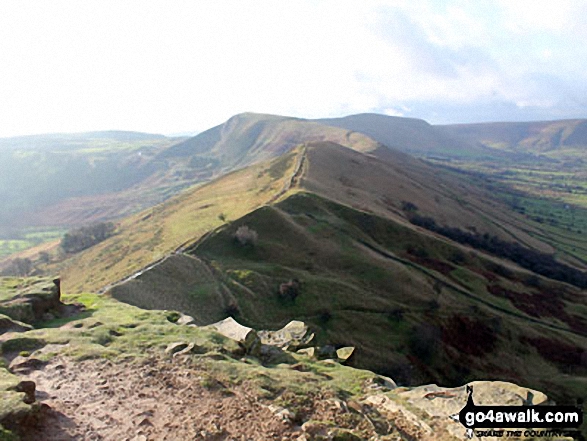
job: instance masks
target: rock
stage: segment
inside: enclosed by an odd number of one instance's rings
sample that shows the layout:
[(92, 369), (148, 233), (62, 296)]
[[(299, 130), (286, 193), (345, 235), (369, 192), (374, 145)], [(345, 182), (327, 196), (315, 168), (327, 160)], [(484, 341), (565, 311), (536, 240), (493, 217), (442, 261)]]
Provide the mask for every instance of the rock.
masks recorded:
[(18, 292), (11, 298), (0, 302), (0, 313), (5, 315), (15, 320), (27, 323), (32, 323), (43, 320), (44, 315), (60, 310), (64, 305), (60, 300), (61, 295), (60, 284), (60, 279), (55, 279), (51, 282), (45, 281), (41, 281), (30, 286), (23, 290)]
[(176, 324), (181, 325), (197, 325), (196, 322), (194, 318), (190, 316), (185, 314), (181, 314), (179, 318), (176, 323)]
[(35, 395), (36, 383), (32, 381), (23, 380), (25, 381), (22, 381), (9, 390), (13, 390), (17, 392), (24, 392), (25, 394), (24, 403), (31, 404), (35, 402), (36, 398)]
[(173, 353), (173, 357), (190, 354), (189, 353), (194, 349), (195, 345), (193, 342), (191, 343), (189, 343), (185, 348), (180, 350), (177, 352)]
[(336, 354), (338, 358), (344, 362), (348, 362), (354, 353), (355, 351), (355, 347), (343, 347), (336, 350)]
[[(390, 394), (380, 394), (367, 397), (364, 402), (370, 404), (382, 413), (395, 414), (395, 422), (402, 432), (411, 436), (416, 433), (423, 434), (432, 433), (427, 421), (435, 421), (435, 432), (443, 431), (447, 434), (446, 439), (451, 435), (458, 438), (462, 438), (464, 430), (461, 424), (451, 420), (448, 416), (458, 413), (464, 406), (467, 400), (466, 385), (455, 388), (445, 388), (434, 385), (427, 385), (405, 390), (397, 389)], [(473, 386), (473, 395), (476, 405), (531, 405), (549, 404), (548, 398), (545, 394), (510, 383), (495, 381), (476, 381), (468, 384)], [(398, 398), (392, 400), (393, 395)]]
[(38, 370), (44, 367), (47, 363), (43, 361), (36, 358), (30, 357), (26, 357), (18, 356), (13, 359), (9, 366), (9, 371), (13, 373), (26, 374), (30, 373), (31, 371)]
[(182, 342), (174, 342), (176, 343), (172, 343), (167, 346), (164, 352), (167, 354), (174, 354), (183, 350), (188, 347), (188, 343)]
[(383, 389), (391, 390), (396, 389), (397, 385), (391, 378), (383, 376), (378, 376), (367, 381), (366, 388), (373, 390), (385, 390)]
[(259, 331), (259, 335), (263, 344), (275, 346), (288, 351), (296, 351), (301, 348), (308, 347), (314, 339), (314, 334), (309, 332), (308, 326), (302, 321), (293, 320), (283, 327), (283, 328), (276, 331)]
[(269, 405), (268, 408), (271, 412), (284, 422), (289, 423), (293, 422), (294, 421), (296, 416), (295, 413), (285, 408), (278, 406), (273, 405)]
[(316, 356), (316, 348), (312, 347), (308, 348), (300, 349), (296, 352), (299, 354), (302, 354), (307, 356), (313, 358)]
[(3, 334), (7, 332), (23, 332), (34, 329), (31, 326), (18, 320), (14, 320), (4, 314), (0, 314), (0, 334)]
[(240, 324), (231, 317), (229, 317), (221, 321), (213, 324), (209, 326), (221, 334), (238, 342), (245, 350), (249, 354), (258, 354), (261, 348), (261, 341), (258, 336), (257, 332), (253, 329)]

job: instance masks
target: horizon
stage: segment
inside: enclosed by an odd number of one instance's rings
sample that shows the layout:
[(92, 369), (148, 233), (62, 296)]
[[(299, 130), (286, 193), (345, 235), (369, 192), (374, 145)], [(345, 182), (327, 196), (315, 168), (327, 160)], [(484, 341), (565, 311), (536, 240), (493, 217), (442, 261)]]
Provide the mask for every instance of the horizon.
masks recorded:
[(466, 3), (456, 0), (439, 4), (430, 0), (371, 0), (364, 3), (304, 0), (291, 5), (261, 0), (246, 3), (228, 0), (205, 4), (181, 0), (170, 4), (161, 0), (117, 2), (113, 0), (80, 2), (60, 0), (48, 3), (36, 0), (7, 0), (0, 4), (0, 96), (0, 138), (55, 133), (83, 133), (99, 129), (172, 134), (203, 131), (247, 110), (309, 119), (338, 117), (361, 113), (375, 113), (421, 119), (435, 125), (489, 122), (543, 121), (587, 118), (587, 75), (582, 62), (587, 56), (587, 46), (579, 44), (587, 35), (581, 20), (587, 12), (587, 4), (578, 0), (509, 2), (501, 0)]
[(295, 118), (312, 121), (327, 119), (334, 119), (343, 118), (360, 115), (377, 115), (395, 118), (423, 120), (433, 126), (461, 125), (488, 124), (545, 123), (549, 122), (576, 121), (587, 120), (587, 117), (564, 118), (547, 120), (543, 119), (533, 120), (506, 120), (484, 121), (469, 123), (458, 122), (443, 124), (434, 124), (421, 118), (387, 115), (380, 113), (370, 112), (366, 112), (337, 116), (333, 117), (313, 118), (294, 117), (287, 115), (277, 115), (265, 113), (251, 112), (244, 112), (230, 116), (219, 124), (204, 129), (200, 131), (192, 131), (188, 130), (171, 133), (159, 133), (151, 131), (142, 131), (119, 129), (93, 129), (81, 131), (67, 132), (58, 132), (32, 133), (20, 135), (8, 136), (0, 136), (0, 140), (4, 140), (20, 138), (52, 136), (69, 135), (69, 136), (95, 134), (120, 133), (133, 133), (145, 135), (163, 136), (169, 138), (194, 137), (216, 126), (221, 125), (234, 116), (250, 113)]

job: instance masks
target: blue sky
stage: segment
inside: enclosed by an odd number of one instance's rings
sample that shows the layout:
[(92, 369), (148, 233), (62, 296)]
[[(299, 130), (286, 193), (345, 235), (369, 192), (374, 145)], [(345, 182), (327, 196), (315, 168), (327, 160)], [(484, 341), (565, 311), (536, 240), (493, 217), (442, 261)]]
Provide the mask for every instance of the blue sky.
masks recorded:
[(433, 123), (580, 118), (587, 118), (587, 31), (582, 22), (587, 15), (587, 2), (570, 0), (460, 1), (288, 1), (121, 1), (3, 0), (0, 4), (0, 136), (113, 129), (168, 133), (205, 130), (237, 113), (249, 111), (315, 118), (366, 112), (421, 118)]

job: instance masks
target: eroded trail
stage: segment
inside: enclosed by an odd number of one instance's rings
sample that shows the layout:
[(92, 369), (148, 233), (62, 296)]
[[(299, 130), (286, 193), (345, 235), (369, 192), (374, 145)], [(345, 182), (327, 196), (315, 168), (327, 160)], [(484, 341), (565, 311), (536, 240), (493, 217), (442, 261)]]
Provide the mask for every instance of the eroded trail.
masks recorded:
[(266, 403), (260, 403), (246, 386), (227, 386), (210, 377), (206, 371), (194, 365), (189, 366), (177, 360), (151, 358), (146, 360), (115, 364), (106, 360), (91, 360), (79, 362), (58, 358), (43, 369), (31, 373), (28, 377), (37, 383), (37, 399), (50, 407), (39, 426), (32, 428), (23, 436), (24, 440), (210, 440), (249, 440), (294, 439), (299, 436), (291, 425), (285, 424), (269, 410)]

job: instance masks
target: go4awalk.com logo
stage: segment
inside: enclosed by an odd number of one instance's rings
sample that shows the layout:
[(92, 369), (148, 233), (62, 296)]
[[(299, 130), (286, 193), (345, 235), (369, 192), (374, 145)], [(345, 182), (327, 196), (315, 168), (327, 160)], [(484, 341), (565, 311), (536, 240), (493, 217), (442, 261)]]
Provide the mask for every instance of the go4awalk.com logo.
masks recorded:
[(511, 437), (515, 436), (551, 438), (551, 437), (574, 436), (578, 434), (577, 430), (583, 422), (583, 412), (581, 408), (572, 406), (476, 406), (473, 399), (473, 386), (467, 386), (468, 399), (466, 405), (460, 412), (450, 416), (453, 420), (461, 423), (466, 429), (466, 436), (471, 439), (474, 434), (479, 437), (489, 436), (496, 437)]

